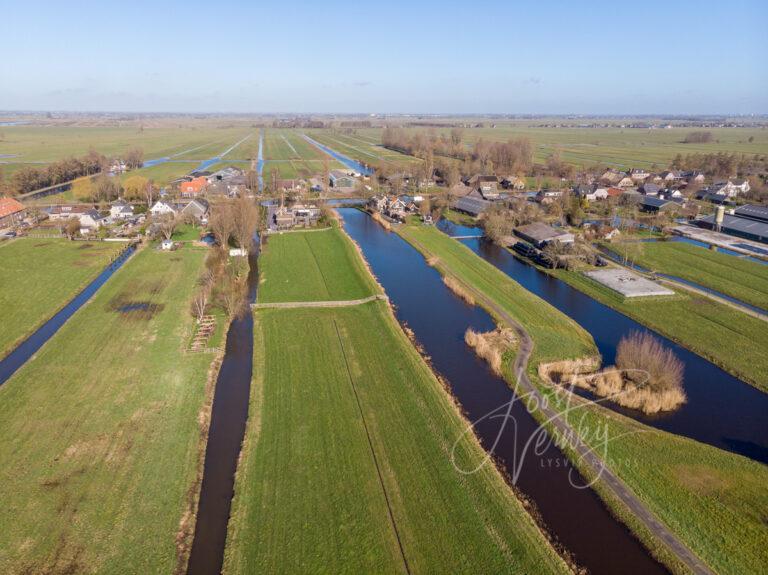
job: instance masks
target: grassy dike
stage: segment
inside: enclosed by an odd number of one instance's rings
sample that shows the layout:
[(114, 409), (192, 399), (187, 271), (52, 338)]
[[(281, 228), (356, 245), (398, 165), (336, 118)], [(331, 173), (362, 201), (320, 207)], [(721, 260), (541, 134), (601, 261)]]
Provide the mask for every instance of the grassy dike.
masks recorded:
[[(248, 428), (237, 479), (225, 560), (224, 573), (279, 572), (392, 573), (563, 572), (567, 569), (494, 466), (484, 466), (477, 475), (461, 475), (451, 463), (450, 450), (468, 423), (399, 326), (385, 301), (374, 302), (341, 308), (256, 309), (255, 313), (254, 376)], [(380, 291), (342, 230), (271, 235), (259, 262), (265, 277), (259, 302), (344, 299)], [(457, 460), (464, 466), (480, 461), (485, 455), (478, 442), (461, 442)], [(284, 266), (286, 256), (314, 263), (310, 268)], [(318, 275), (327, 278), (335, 275), (339, 281), (322, 286), (312, 279)], [(283, 294), (278, 277), (290, 280), (291, 290)]]
[(0, 359), (11, 352), (15, 346), (37, 329), (63, 307), (83, 288), (96, 277), (125, 246), (121, 243), (101, 242), (76, 242), (60, 239), (19, 238), (0, 245), (0, 308), (3, 314), (0, 332)]
[[(1, 573), (172, 573), (178, 564), (177, 544), (183, 542), (191, 501), (195, 496), (201, 444), (201, 418), (206, 412), (206, 388), (214, 354), (189, 354), (185, 351), (194, 322), (187, 310), (206, 251), (187, 248), (171, 253), (146, 248), (136, 254), (59, 330), (45, 346), (0, 389), (0, 563)], [(141, 305), (130, 311), (122, 311), (123, 306)]]
[[(586, 429), (607, 429), (609, 440), (606, 463), (666, 525), (717, 572), (735, 574), (760, 571), (768, 562), (768, 552), (762, 544), (768, 534), (765, 519), (768, 508), (768, 494), (762, 486), (768, 479), (768, 467), (744, 458), (692, 440), (650, 428), (599, 406), (590, 406), (569, 417), (573, 424), (583, 423)], [(462, 281), (485, 294), (525, 325), (535, 342), (535, 350), (529, 365), (529, 375), (557, 406), (554, 391), (538, 379), (536, 367), (539, 362), (571, 358), (594, 351), (581, 328), (546, 302), (528, 292), (508, 276), (461, 244), (431, 226), (407, 225), (397, 228), (398, 233), (429, 258), (437, 258), (436, 267), (444, 274), (448, 268)], [(611, 507), (661, 559), (677, 572), (682, 570), (661, 545), (598, 483), (596, 489)], [(584, 439), (595, 448), (600, 447), (591, 434)], [(511, 372), (507, 370), (506, 377), (512, 382)]]

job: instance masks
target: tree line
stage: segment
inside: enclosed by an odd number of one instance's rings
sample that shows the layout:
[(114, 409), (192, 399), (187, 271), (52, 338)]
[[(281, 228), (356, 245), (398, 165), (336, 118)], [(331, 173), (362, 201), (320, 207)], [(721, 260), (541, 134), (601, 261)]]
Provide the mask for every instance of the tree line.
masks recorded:
[(698, 153), (683, 155), (678, 153), (671, 163), (672, 169), (685, 170), (694, 170), (720, 177), (729, 177), (739, 174), (759, 173), (768, 169), (768, 158), (764, 155), (755, 154), (751, 155), (722, 152), (715, 153)]

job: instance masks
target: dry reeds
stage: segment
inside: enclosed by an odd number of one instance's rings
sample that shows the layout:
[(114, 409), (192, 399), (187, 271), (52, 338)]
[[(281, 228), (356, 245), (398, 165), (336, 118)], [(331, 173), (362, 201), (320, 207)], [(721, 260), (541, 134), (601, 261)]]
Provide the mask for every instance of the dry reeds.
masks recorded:
[(391, 231), (392, 227), (390, 222), (384, 219), (379, 212), (373, 212), (371, 216), (373, 220), (377, 222), (387, 231)]
[(458, 296), (471, 306), (475, 306), (475, 300), (472, 294), (457, 280), (449, 276), (445, 276), (443, 279), (444, 284), (452, 291)]
[(469, 346), (473, 348), (478, 357), (485, 360), (496, 374), (502, 375), (502, 365), (504, 353), (514, 346), (515, 342), (514, 332), (509, 329), (499, 329), (489, 332), (481, 333), (469, 328), (465, 333), (465, 341)]

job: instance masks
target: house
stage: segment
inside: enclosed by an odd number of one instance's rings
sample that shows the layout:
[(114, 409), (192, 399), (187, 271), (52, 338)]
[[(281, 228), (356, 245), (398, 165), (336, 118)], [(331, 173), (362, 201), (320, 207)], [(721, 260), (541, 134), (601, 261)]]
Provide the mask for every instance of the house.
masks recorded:
[(239, 178), (243, 178), (243, 185), (244, 183), (244, 172), (239, 168), (232, 166), (228, 166), (209, 175), (206, 178), (208, 184), (212, 184), (217, 181), (220, 182)]
[(658, 196), (662, 188), (658, 185), (653, 183), (645, 183), (640, 187), (639, 191), (643, 194), (647, 196)]
[(611, 241), (617, 238), (621, 233), (619, 229), (617, 228), (610, 228), (604, 235), (603, 233), (603, 238), (607, 240)]
[(110, 174), (117, 175), (121, 174), (127, 171), (127, 166), (125, 162), (120, 159), (115, 159), (110, 166), (109, 170), (108, 170)]
[(623, 178), (627, 177), (627, 174), (613, 169), (608, 169), (601, 175), (600, 179), (604, 182), (609, 184), (613, 186), (617, 185)]
[(644, 196), (640, 204), (641, 211), (652, 213), (664, 212), (679, 209), (680, 205), (675, 202), (650, 196)]
[(615, 198), (619, 197), (623, 195), (624, 191), (623, 189), (615, 187), (608, 187), (607, 189), (607, 193), (608, 197), (612, 197)]
[(0, 198), (0, 228), (8, 227), (20, 223), (23, 219), (25, 217), (26, 209), (22, 203), (13, 198)]
[(162, 200), (158, 200), (150, 209), (150, 213), (154, 216), (162, 216), (168, 214), (175, 216), (178, 215), (177, 204), (169, 201)]
[(161, 216), (170, 215), (174, 217), (181, 216), (181, 217), (188, 216), (192, 217), (201, 222), (206, 222), (209, 208), (208, 202), (200, 197), (195, 199), (178, 202), (174, 202), (163, 200), (158, 200), (150, 209), (150, 213), (154, 216)]
[(343, 170), (331, 170), (329, 176), (329, 182), (331, 187), (336, 188), (348, 188), (346, 189), (354, 188), (357, 180), (351, 173)]
[(478, 188), (484, 185), (492, 185), (493, 187), (497, 187), (499, 183), (499, 179), (498, 176), (490, 174), (476, 174), (469, 178), (463, 182), (468, 186), (472, 188)]
[(185, 198), (195, 198), (204, 192), (206, 187), (209, 183), (208, 177), (200, 176), (188, 181), (182, 182), (180, 185), (180, 195)]
[(588, 186), (584, 185), (579, 185), (574, 187), (573, 191), (576, 196), (592, 201), (606, 199), (608, 196), (608, 188), (595, 185)]
[(46, 210), (49, 216), (50, 221), (62, 221), (74, 218), (80, 219), (81, 228), (96, 229), (105, 223), (104, 218), (97, 210), (87, 205), (62, 205), (51, 207)]
[(668, 183), (672, 183), (678, 181), (682, 179), (681, 172), (676, 170), (667, 170), (669, 171), (664, 171), (659, 175), (662, 181)]
[(689, 184), (701, 184), (705, 181), (705, 177), (703, 173), (699, 171), (685, 171), (680, 173), (680, 178), (684, 180)]
[(751, 188), (747, 180), (739, 179), (729, 180), (718, 182), (711, 186), (708, 191), (718, 194), (726, 195), (729, 197), (734, 197), (740, 194), (749, 192)]
[(617, 187), (624, 189), (634, 187), (635, 182), (630, 176), (625, 176), (620, 179), (614, 184)]
[(522, 239), (540, 248), (551, 242), (556, 242), (569, 244), (575, 242), (575, 237), (572, 233), (559, 229), (554, 228), (541, 222), (535, 222), (527, 225), (520, 226), (514, 229), (514, 233)]
[(110, 219), (113, 221), (124, 220), (133, 217), (134, 213), (134, 207), (130, 204), (121, 199), (118, 199), (110, 205)]
[(638, 168), (634, 168), (629, 171), (629, 176), (633, 181), (640, 182), (644, 181), (649, 178), (650, 174), (649, 172), (643, 169)]
[(161, 249), (166, 251), (173, 250), (174, 246), (174, 242), (172, 240), (168, 239), (164, 239), (161, 243)]

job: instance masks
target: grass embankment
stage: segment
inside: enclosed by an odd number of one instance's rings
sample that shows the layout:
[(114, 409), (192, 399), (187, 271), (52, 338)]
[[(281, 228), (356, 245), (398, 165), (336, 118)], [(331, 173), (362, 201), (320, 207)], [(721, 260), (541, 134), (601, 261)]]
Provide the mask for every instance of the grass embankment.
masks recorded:
[[(170, 253), (144, 249), (127, 262), (75, 316), (20, 370), (0, 390), (0, 526), (0, 570), (4, 573), (172, 573), (177, 561), (176, 540), (182, 518), (188, 510), (196, 482), (201, 433), (199, 418), (205, 402), (207, 380), (213, 354), (184, 354), (193, 322), (187, 310), (206, 252), (189, 248)], [(148, 304), (128, 312), (120, 311), (121, 305)]]
[(320, 231), (294, 232), (270, 236), (260, 259), (260, 275), (259, 302), (349, 300), (364, 298), (378, 292), (378, 288), (359, 257), (354, 246), (338, 227)]
[[(761, 308), (768, 309), (768, 266), (744, 259), (706, 249), (702, 247), (681, 242), (644, 242), (639, 250), (632, 246), (631, 256), (635, 263), (650, 270), (676, 276), (701, 285)], [(608, 248), (622, 255), (627, 251), (623, 244), (607, 244)]]
[[(450, 448), (468, 425), (382, 301), (352, 307), (328, 309), (263, 309), (255, 312), (254, 376), (248, 430), (238, 474), (225, 563), (225, 573), (278, 572), (388, 573), (405, 572), (405, 562), (412, 573), (441, 572), (563, 572), (565, 567), (492, 464), (473, 475), (461, 475), (451, 463)], [(259, 265), (268, 277), (281, 272), (285, 258), (311, 258), (311, 251), (328, 241), (327, 232), (271, 236)], [(321, 273), (356, 277), (355, 283), (368, 285), (368, 296), (377, 290), (347, 238), (338, 235), (347, 247), (334, 240), (335, 258), (320, 260)], [(456, 459), (472, 466), (485, 456), (477, 441), (460, 443)], [(282, 300), (317, 299), (317, 288), (309, 287), (301, 293), (282, 294)], [(300, 282), (305, 275), (302, 267), (292, 267), (292, 282)], [(303, 235), (309, 243), (295, 244), (295, 235)], [(279, 294), (273, 291), (267, 296), (274, 301)]]
[(477, 219), (467, 214), (452, 209), (448, 209), (444, 211), (443, 216), (447, 220), (459, 225), (470, 226), (477, 226)]
[(2, 312), (2, 328), (0, 332), (0, 359), (11, 352), (15, 346), (49, 319), (102, 271), (125, 245), (120, 243), (104, 242), (73, 242), (63, 239), (18, 238), (2, 246), (0, 253), (0, 308)]
[(650, 298), (639, 298), (635, 301), (626, 298), (580, 273), (563, 270), (545, 270), (600, 302), (632, 318), (711, 361), (725, 370), (764, 391), (768, 391), (768, 358), (759, 342), (768, 341), (768, 323), (726, 305), (702, 296), (693, 295), (682, 289), (675, 289), (677, 296)]
[[(744, 458), (695, 441), (651, 428), (599, 406), (592, 405), (569, 416), (573, 423), (579, 423), (583, 412), (583, 426), (575, 425), (576, 429), (593, 430), (584, 439), (596, 449), (600, 447), (595, 438), (594, 429), (606, 429), (609, 437), (607, 464), (666, 525), (717, 572), (735, 574), (760, 571), (768, 562), (768, 551), (762, 543), (768, 535), (765, 519), (768, 509), (768, 493), (761, 487), (768, 479), (768, 467)], [(481, 291), (506, 309), (524, 325), (534, 339), (535, 349), (529, 367), (529, 374), (557, 407), (553, 390), (538, 379), (535, 368), (538, 362), (573, 357), (574, 352), (583, 346), (584, 336), (581, 329), (566, 329), (572, 322), (461, 244), (429, 226), (403, 226), (397, 230), (407, 240), (416, 241), (426, 256), (441, 259), (463, 281)], [(677, 570), (677, 566), (660, 544), (652, 539), (630, 514), (598, 485), (598, 490), (608, 503), (659, 556)], [(558, 331), (562, 353), (536, 322), (537, 316), (549, 318), (548, 322), (563, 326)], [(505, 374), (509, 381), (513, 381), (508, 367)], [(515, 284), (516, 288), (502, 286), (508, 282)], [(520, 291), (529, 297), (516, 295)]]

